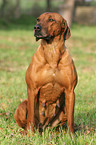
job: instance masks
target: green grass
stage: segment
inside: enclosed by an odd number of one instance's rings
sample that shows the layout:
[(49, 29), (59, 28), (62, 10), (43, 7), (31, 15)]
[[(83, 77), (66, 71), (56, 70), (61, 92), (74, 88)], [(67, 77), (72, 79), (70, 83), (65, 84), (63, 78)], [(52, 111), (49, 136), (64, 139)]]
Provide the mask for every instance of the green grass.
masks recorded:
[(26, 145), (66, 145), (96, 145), (96, 27), (92, 25), (92, 27), (74, 24), (72, 25), (71, 32), (72, 35), (70, 39), (66, 41), (66, 45), (75, 63), (77, 69), (78, 75), (78, 84), (75, 90), (76, 95), (75, 112), (75, 128), (76, 130), (74, 135), (70, 136), (66, 133), (65, 129), (60, 129), (59, 133), (53, 129), (49, 128), (40, 135), (37, 130), (33, 138), (30, 132), (27, 136), (23, 136), (20, 132), (22, 131), (16, 124), (14, 120), (14, 114), (15, 110), (20, 102), (26, 98), (27, 98), (27, 93), (26, 89), (25, 76), (26, 70), (30, 62), (32, 56), (35, 52), (37, 47), (38, 47), (40, 42), (36, 42), (33, 36), (33, 29), (35, 22), (35, 18), (27, 18), (23, 16), (22, 19), (17, 20), (19, 21), (12, 20), (8, 22), (4, 20), (0, 20), (0, 144), (3, 145), (7, 144), (8, 145), (17, 145), (21, 144)]

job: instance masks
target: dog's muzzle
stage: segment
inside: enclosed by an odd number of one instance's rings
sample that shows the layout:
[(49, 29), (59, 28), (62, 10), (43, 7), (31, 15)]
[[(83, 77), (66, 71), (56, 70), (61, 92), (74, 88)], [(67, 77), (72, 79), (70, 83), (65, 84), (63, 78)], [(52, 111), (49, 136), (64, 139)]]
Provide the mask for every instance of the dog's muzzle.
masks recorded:
[(39, 24), (36, 24), (34, 27), (34, 36), (36, 37), (40, 35), (41, 27)]
[(41, 32), (41, 28), (40, 24), (36, 24), (34, 27), (34, 35), (36, 38), (36, 40), (42, 39), (49, 40), (51, 37), (50, 33), (49, 35), (45, 33), (43, 33)]

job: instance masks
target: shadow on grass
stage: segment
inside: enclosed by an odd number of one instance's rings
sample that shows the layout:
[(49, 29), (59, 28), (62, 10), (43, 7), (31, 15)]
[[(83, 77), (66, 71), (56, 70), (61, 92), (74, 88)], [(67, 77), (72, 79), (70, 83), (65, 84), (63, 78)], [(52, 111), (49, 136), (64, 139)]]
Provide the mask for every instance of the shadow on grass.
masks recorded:
[(20, 18), (16, 19), (17, 18), (12, 18), (8, 19), (0, 18), (0, 30), (15, 30), (13, 29), (17, 30), (15, 29), (19, 30), (17, 29), (24, 30), (33, 30), (34, 26), (36, 23), (36, 18), (30, 15), (22, 15)]

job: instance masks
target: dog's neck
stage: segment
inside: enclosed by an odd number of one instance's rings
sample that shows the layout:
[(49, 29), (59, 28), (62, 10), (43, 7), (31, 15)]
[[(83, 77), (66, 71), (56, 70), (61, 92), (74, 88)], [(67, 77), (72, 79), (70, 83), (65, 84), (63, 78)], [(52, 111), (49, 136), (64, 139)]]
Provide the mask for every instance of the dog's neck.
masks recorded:
[(54, 68), (57, 67), (58, 64), (65, 50), (64, 40), (62, 36), (61, 38), (56, 37), (49, 43), (45, 40), (41, 40), (41, 44), (44, 54), (46, 60), (48, 64)]

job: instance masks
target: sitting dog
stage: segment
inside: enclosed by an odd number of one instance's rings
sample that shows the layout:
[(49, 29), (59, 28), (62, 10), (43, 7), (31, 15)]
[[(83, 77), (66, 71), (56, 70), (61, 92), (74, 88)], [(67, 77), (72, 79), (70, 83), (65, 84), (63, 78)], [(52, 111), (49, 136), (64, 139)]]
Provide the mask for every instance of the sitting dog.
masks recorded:
[(74, 132), (74, 108), (75, 96), (74, 89), (77, 83), (77, 75), (75, 67), (73, 61), (68, 52), (68, 51), (65, 46), (65, 42), (70, 36), (70, 30), (65, 19), (60, 15), (56, 13), (49, 13), (47, 12), (39, 16), (37, 19), (37, 23), (34, 28), (34, 36), (36, 37), (36, 41), (40, 40), (41, 38), (41, 43), (37, 50), (33, 56), (30, 64), (27, 70), (26, 75), (27, 90), (28, 96), (27, 100), (23, 101), (17, 108), (14, 115), (16, 123), (25, 130), (32, 130), (34, 133), (34, 127), (37, 128), (42, 129), (48, 127), (46, 126), (56, 127), (60, 126), (66, 123), (67, 121), (67, 131), (68, 129), (70, 134)]

